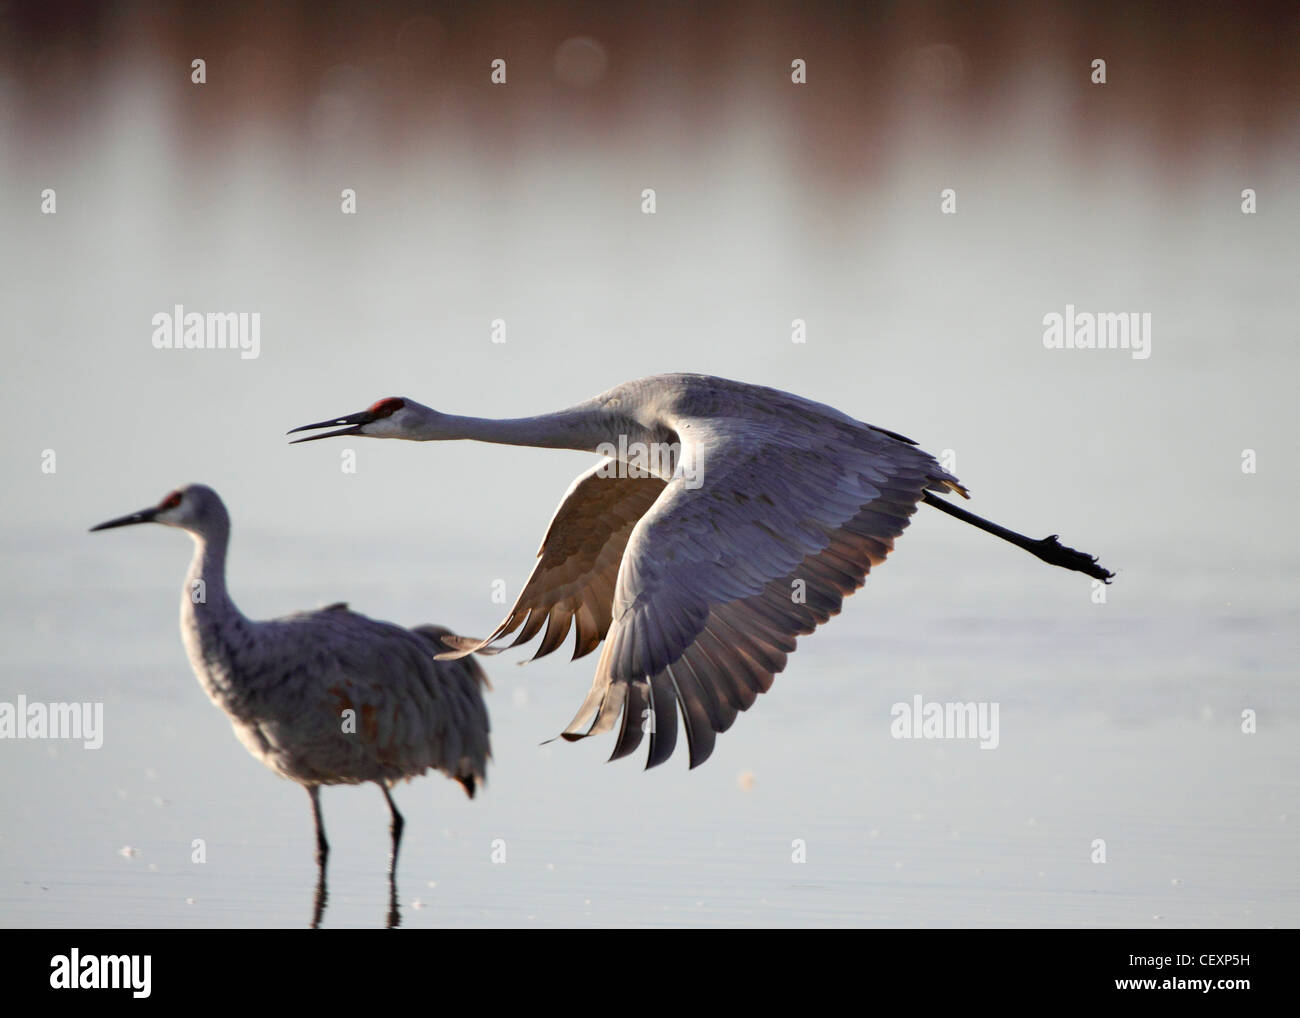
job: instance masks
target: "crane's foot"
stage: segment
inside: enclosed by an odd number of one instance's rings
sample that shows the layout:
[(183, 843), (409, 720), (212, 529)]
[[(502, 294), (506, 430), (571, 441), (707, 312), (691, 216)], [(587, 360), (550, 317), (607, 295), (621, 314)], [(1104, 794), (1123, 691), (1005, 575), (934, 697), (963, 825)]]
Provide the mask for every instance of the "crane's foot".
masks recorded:
[(1115, 574), (1099, 565), (1096, 557), (1063, 545), (1059, 541), (1059, 535), (1053, 535), (1026, 545), (1024, 549), (1047, 563), (1071, 570), (1081, 572), (1108, 584)]

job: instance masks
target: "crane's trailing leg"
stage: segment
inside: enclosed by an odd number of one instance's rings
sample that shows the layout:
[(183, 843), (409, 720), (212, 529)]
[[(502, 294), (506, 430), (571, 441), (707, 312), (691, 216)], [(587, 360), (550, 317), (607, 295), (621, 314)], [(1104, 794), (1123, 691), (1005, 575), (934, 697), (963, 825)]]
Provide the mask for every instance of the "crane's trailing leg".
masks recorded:
[(997, 525), (956, 506), (928, 492), (923, 495), (923, 501), (941, 511), (1019, 547), (1047, 563), (1071, 570), (1079, 571), (1108, 584), (1115, 574), (1097, 564), (1098, 558), (1060, 544), (1057, 535), (1035, 540)]
[[(573, 630), (575, 659), (602, 647), (590, 693), (562, 736), (570, 740), (619, 729), (614, 758), (632, 753), (643, 740), (642, 713), (652, 713), (657, 722), (646, 763), (653, 767), (672, 753), (680, 707), (693, 768), (710, 756), (716, 739), (772, 685), (801, 637), (829, 620), (890, 552), (919, 500), (1026, 550), (1045, 562), (1108, 582), (1113, 575), (1093, 557), (1062, 545), (1055, 536), (1035, 541), (949, 505), (938, 494), (967, 494), (958, 479), (910, 439), (817, 402), (771, 388), (697, 374), (674, 373), (633, 380), (554, 413), (497, 420), (443, 413), (404, 397), (386, 397), (364, 410), (292, 429), (308, 438), (352, 436), (425, 442), (456, 441), (583, 451), (603, 459), (572, 481), (545, 532), (533, 569), (504, 621), (484, 641), (439, 640), (438, 660), (467, 659), (514, 633), (513, 647), (541, 638), (536, 658), (558, 650)], [(806, 597), (791, 598), (791, 581)]]

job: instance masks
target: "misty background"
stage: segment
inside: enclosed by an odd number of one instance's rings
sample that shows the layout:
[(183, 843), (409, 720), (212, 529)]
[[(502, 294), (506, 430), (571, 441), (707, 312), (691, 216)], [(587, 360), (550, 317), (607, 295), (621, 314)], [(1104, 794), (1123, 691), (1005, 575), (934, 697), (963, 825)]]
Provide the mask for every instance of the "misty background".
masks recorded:
[[(290, 448), (284, 432), (397, 394), (460, 415), (521, 416), (563, 408), (630, 378), (673, 370), (719, 375), (794, 391), (953, 455), (977, 514), (1096, 554), (1119, 575), (1099, 605), (1089, 583), (923, 509), (888, 561), (724, 737), (706, 767), (602, 765), (612, 741), (546, 746), (585, 696), (595, 663), (558, 654), (518, 670), (519, 651), (489, 660), (495, 762), (480, 802), (433, 776), (396, 793), (408, 821), (401, 882), (408, 923), (1297, 924), (1297, 658), (1296, 415), (1300, 16), (1293, 7), (1229, 8), (913, 5), (684, 5), (609, 10), (603, 5), (51, 5), (0, 3), (0, 290), (3, 307), (0, 697), (105, 702), (105, 747), (0, 742), (0, 920), (8, 925), (300, 925), (308, 914), (312, 855), (307, 797), (249, 759), (192, 679), (175, 618), (190, 542), (156, 527), (87, 536), (86, 529), (195, 480), (218, 489), (233, 515), (230, 591), (252, 618), (344, 600), (369, 616), (483, 635), (520, 591), (553, 508), (589, 455), (480, 445), (337, 440)], [(336, 920), (368, 925), (380, 917), (386, 817), (375, 789), (325, 791)], [(890, 740), (889, 705), (914, 696), (1002, 702), (1001, 748)], [(1045, 350), (1042, 318), (1069, 305), (1092, 312), (1150, 312), (1152, 352)], [(261, 313), (261, 352), (154, 349), (152, 317), (178, 303), (190, 311)], [(192, 837), (223, 845), (203, 868), (188, 862)], [(494, 837), (518, 846), (513, 867), (488, 864)], [(1110, 837), (1112, 863), (1088, 863), (1095, 837)], [(805, 870), (789, 862), (792, 838), (811, 844)], [(1259, 711), (1259, 734), (1240, 734), (1245, 708)]]

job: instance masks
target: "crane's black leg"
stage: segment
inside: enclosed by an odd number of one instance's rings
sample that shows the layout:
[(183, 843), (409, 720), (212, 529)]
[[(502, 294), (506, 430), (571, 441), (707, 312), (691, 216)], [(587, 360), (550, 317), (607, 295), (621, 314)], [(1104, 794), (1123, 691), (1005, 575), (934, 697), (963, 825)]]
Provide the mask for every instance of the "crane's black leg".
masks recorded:
[(389, 888), (390, 892), (388, 922), (388, 928), (394, 928), (400, 925), (400, 913), (398, 907), (398, 896), (396, 884), (396, 870), (401, 837), (404, 827), (404, 820), (393, 800), (386, 783), (381, 781), (379, 784), (389, 807), (392, 819), (390, 829), (392, 840), (389, 874)]
[(1047, 563), (1071, 570), (1082, 572), (1094, 578), (1109, 583), (1115, 574), (1096, 563), (1098, 558), (1060, 544), (1057, 535), (1035, 540), (1007, 529), (960, 508), (933, 494), (927, 492), (921, 497), (924, 502), (945, 513), (1022, 548)]
[(390, 831), (392, 839), (390, 866), (391, 870), (396, 871), (397, 861), (401, 838), (404, 827), (404, 820), (397, 808), (392, 798), (387, 785), (381, 782), (380, 787), (384, 794), (391, 813), (391, 819)]
[(311, 800), (317, 841), (316, 861), (323, 870), (328, 857), (329, 847), (325, 834), (320, 809), (318, 785), (307, 786)]
[(317, 839), (316, 859), (318, 866), (318, 878), (315, 892), (313, 918), (311, 928), (319, 928), (328, 898), (326, 875), (326, 867), (329, 850), (329, 846), (325, 836), (320, 810), (319, 797), (319, 785), (308, 786), (308, 791), (311, 799)]

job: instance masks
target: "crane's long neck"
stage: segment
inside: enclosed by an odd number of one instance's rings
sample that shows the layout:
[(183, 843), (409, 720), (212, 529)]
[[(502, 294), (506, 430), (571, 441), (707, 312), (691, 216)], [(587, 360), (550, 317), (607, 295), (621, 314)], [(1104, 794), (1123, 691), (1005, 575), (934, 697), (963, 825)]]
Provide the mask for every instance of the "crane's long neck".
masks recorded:
[(197, 677), (211, 698), (226, 709), (237, 711), (243, 693), (238, 687), (238, 677), (243, 671), (238, 665), (238, 657), (253, 644), (253, 624), (235, 606), (227, 591), (225, 571), (229, 534), (229, 522), (222, 519), (205, 528), (204, 533), (192, 533), (195, 549), (182, 593), (181, 618), (182, 637)]
[(618, 433), (618, 425), (597, 405), (585, 404), (554, 413), (530, 417), (507, 419), (479, 418), (436, 413), (422, 422), (414, 438), (421, 441), (446, 440), (471, 440), (499, 444), (547, 448), (567, 449), (594, 452)]

